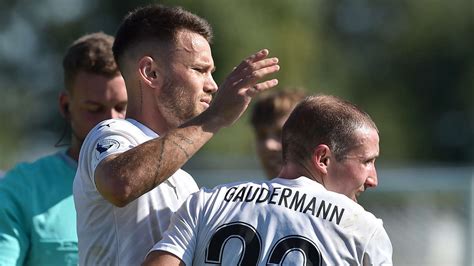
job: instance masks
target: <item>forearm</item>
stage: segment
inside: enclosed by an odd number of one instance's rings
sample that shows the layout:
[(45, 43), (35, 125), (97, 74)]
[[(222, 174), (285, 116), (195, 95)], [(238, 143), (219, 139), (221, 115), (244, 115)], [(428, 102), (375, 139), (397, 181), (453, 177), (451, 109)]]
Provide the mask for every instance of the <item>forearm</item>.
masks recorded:
[(211, 122), (203, 122), (205, 115), (203, 114), (160, 137), (146, 142), (119, 155), (110, 160), (106, 159), (100, 163), (95, 172), (95, 180), (98, 191), (109, 201), (115, 205), (122, 207), (159, 185), (168, 178), (187, 162), (191, 156), (195, 154), (218, 130), (221, 126), (216, 126)]

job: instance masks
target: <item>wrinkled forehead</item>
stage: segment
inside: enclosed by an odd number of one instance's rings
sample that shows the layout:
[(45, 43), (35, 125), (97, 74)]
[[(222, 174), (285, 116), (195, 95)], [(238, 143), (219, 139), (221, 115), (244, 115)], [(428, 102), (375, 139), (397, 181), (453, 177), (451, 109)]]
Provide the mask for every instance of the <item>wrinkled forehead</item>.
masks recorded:
[(176, 34), (176, 38), (175, 36), (176, 42), (177, 44), (186, 48), (186, 49), (190, 49), (197, 50), (204, 48), (209, 48), (210, 46), (207, 40), (201, 35), (195, 32), (189, 30), (183, 29), (185, 30), (179, 30)]
[(210, 45), (206, 39), (201, 35), (197, 33), (187, 30), (180, 30), (176, 35), (175, 41), (169, 46), (168, 45), (170, 55), (192, 54), (197, 55), (205, 55), (212, 58)]
[(356, 130), (354, 133), (353, 145), (349, 152), (350, 153), (356, 153), (363, 154), (369, 156), (378, 156), (379, 152), (379, 136), (377, 130), (371, 127), (365, 126)]

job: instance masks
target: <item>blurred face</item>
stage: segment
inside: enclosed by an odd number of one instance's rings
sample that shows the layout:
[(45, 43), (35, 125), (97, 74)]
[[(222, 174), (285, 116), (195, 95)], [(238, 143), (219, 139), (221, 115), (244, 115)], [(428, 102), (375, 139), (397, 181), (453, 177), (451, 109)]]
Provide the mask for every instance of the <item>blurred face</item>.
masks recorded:
[(375, 161), (379, 154), (379, 137), (377, 131), (371, 128), (365, 128), (357, 130), (356, 134), (357, 138), (356, 145), (341, 161), (337, 161), (332, 154), (328, 166), (328, 176), (323, 180), (325, 186), (328, 190), (340, 193), (345, 195), (357, 202), (357, 197), (368, 188), (372, 187), (375, 188), (378, 183), (375, 165)]
[(284, 123), (288, 117), (286, 116), (277, 120), (274, 124), (270, 125), (266, 125), (260, 126), (256, 129), (256, 149), (261, 163), (268, 178), (270, 179), (278, 176), (282, 166), (282, 149), (281, 138), (282, 128)]
[(212, 74), (215, 68), (209, 44), (206, 39), (199, 34), (187, 31), (183, 31), (178, 34), (177, 45), (171, 53), (167, 66), (164, 68), (165, 76), (164, 84), (157, 98), (158, 106), (160, 112), (165, 118), (168, 124), (176, 127), (201, 113), (208, 108), (212, 98), (212, 94), (216, 92), (218, 88), (212, 76)]
[(79, 72), (73, 83), (71, 90), (72, 92), (67, 95), (68, 114), (64, 114), (70, 122), (73, 135), (72, 148), (79, 148), (90, 130), (100, 121), (112, 118), (124, 118), (127, 104), (127, 95), (124, 81), (121, 75), (111, 78), (100, 75), (84, 72)]

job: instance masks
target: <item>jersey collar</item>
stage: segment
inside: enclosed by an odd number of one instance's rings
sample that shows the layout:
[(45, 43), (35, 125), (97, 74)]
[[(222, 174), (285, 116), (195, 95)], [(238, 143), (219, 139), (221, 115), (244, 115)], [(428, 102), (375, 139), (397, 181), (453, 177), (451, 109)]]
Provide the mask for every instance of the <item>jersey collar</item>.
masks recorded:
[(133, 119), (129, 118), (125, 119), (137, 127), (142, 131), (148, 136), (152, 138), (155, 138), (160, 136), (155, 132), (143, 124)]

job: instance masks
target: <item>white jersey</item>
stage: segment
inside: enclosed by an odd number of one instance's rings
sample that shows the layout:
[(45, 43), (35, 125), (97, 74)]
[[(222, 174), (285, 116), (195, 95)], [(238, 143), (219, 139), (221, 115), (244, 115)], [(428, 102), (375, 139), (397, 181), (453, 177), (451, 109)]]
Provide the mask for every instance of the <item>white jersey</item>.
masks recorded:
[(162, 234), (169, 224), (172, 213), (176, 211), (189, 195), (198, 190), (197, 184), (191, 176), (181, 169), (176, 172), (164, 182), (157, 187), (122, 208), (116, 207), (105, 199), (97, 190), (94, 177), (95, 168), (101, 160), (112, 154), (123, 152), (159, 135), (135, 120), (111, 119), (102, 122), (92, 129), (82, 146), (78, 163), (78, 169), (74, 181), (73, 188), (74, 200), (77, 213), (77, 225), (79, 256), (80, 265), (139, 265), (148, 251), (156, 242), (162, 238)]
[(186, 265), (363, 265), (392, 265), (392, 246), (381, 221), (344, 195), (328, 191), (322, 185), (305, 177), (291, 180), (278, 178), (260, 183), (237, 183), (218, 186), (212, 190), (202, 189), (191, 196), (172, 218), (171, 224), (161, 241), (154, 246), (152, 250), (162, 250), (172, 253), (184, 261)]

